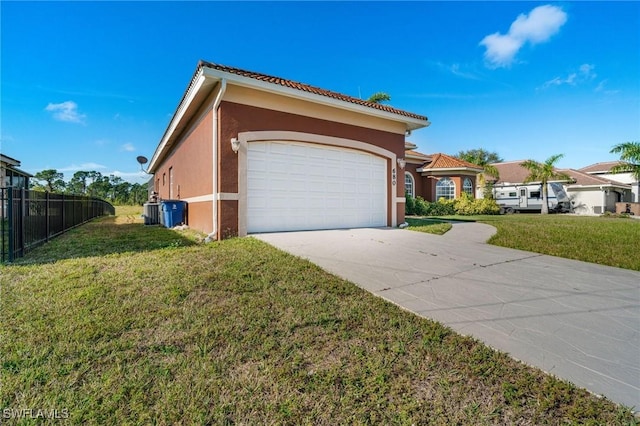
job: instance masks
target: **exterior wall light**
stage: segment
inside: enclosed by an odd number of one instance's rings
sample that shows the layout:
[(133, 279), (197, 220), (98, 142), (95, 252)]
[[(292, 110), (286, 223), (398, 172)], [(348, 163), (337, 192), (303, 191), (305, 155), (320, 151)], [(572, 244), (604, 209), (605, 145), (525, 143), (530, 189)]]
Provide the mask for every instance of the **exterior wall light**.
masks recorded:
[(398, 158), (397, 161), (398, 164), (401, 169), (404, 169), (406, 164), (406, 160), (403, 158)]
[(231, 146), (234, 153), (237, 153), (239, 149), (240, 145), (240, 141), (236, 138), (231, 138)]

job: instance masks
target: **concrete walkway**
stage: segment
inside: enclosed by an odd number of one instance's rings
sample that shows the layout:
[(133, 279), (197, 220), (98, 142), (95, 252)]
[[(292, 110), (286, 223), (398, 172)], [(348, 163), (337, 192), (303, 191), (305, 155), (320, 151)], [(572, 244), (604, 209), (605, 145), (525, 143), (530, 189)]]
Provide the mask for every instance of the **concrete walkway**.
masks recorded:
[(488, 245), (484, 242), (496, 231), (492, 226), (476, 223), (458, 223), (443, 236), (389, 228), (376, 228), (260, 234), (254, 236), (292, 254), (309, 259), (326, 270), (355, 283), (365, 289), (419, 315), (436, 320), (463, 334), (472, 336), (513, 357), (636, 410), (640, 409), (640, 272), (621, 269)]

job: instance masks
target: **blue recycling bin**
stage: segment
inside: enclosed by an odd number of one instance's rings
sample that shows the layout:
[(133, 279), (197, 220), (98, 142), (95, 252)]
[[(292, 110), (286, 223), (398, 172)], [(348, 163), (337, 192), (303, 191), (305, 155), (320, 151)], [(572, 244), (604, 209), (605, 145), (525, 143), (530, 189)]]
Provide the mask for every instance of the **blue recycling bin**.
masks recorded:
[(184, 223), (185, 203), (184, 201), (174, 200), (163, 200), (160, 202), (161, 206), (161, 224), (168, 228), (172, 228), (183, 223)]

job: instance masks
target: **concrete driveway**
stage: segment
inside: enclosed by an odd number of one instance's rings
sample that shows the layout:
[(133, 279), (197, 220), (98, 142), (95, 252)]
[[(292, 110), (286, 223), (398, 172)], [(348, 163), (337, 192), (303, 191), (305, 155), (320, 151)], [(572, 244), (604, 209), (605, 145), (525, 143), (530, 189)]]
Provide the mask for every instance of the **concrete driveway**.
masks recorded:
[(389, 228), (377, 228), (259, 234), (253, 236), (292, 254), (305, 258), (377, 295), (418, 314), (438, 321), (465, 335), (470, 335), (513, 357), (629, 407), (640, 408), (640, 272), (621, 269), (488, 245), (484, 243), (496, 230), (491, 226), (477, 223), (459, 223), (443, 236)]

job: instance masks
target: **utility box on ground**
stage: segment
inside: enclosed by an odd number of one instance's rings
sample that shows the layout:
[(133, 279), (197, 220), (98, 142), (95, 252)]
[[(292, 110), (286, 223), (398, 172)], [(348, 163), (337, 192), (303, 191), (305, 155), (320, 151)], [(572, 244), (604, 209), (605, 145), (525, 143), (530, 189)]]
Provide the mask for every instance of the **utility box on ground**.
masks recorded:
[(143, 205), (143, 209), (144, 225), (156, 225), (160, 223), (159, 212), (159, 203), (146, 203)]
[(185, 202), (178, 200), (164, 200), (160, 202), (161, 213), (160, 218), (160, 223), (164, 226), (168, 228), (172, 228), (185, 222), (184, 218), (185, 214)]

